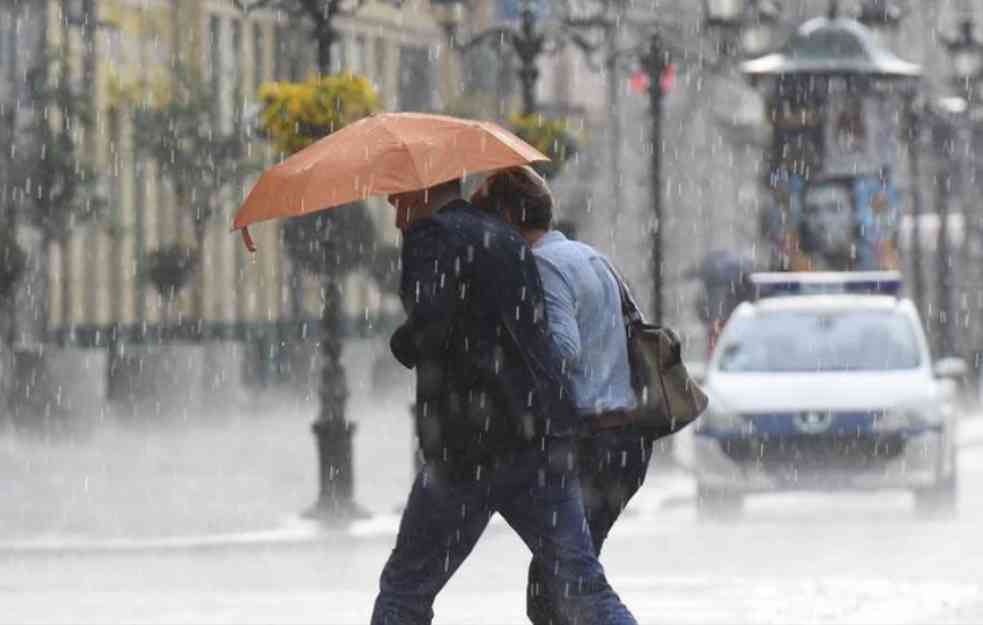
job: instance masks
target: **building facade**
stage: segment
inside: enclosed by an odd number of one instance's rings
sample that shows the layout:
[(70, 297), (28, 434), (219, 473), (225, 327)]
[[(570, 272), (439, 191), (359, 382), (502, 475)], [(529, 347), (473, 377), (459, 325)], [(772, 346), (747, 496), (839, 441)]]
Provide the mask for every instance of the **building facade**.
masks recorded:
[[(165, 83), (178, 64), (196, 67), (213, 92), (219, 126), (229, 131), (238, 115), (248, 123), (258, 109), (258, 87), (268, 81), (303, 80), (314, 71), (314, 44), (306, 22), (280, 11), (259, 10), (243, 16), (229, 0), (33, 0), (0, 3), (0, 107), (16, 113), (10, 123), (20, 125), (30, 116), (39, 114), (26, 97), (26, 73), (43, 48), (68, 60), (69, 78), (93, 107), (92, 126), (80, 144), (86, 161), (97, 172), (107, 205), (102, 217), (78, 225), (67, 239), (44, 250), (21, 220), (21, 237), (34, 253), (46, 255), (48, 262), (33, 264), (34, 271), (47, 271), (47, 282), (35, 276), (29, 281), (48, 284), (41, 302), (23, 284), (18, 295), (20, 341), (45, 341), (44, 334), (69, 343), (97, 346), (114, 327), (143, 328), (159, 325), (164, 318), (196, 322), (199, 332), (241, 337), (247, 329), (319, 317), (320, 299), (315, 278), (301, 275), (302, 296), (289, 293), (293, 269), (282, 245), (279, 223), (261, 224), (253, 230), (259, 252), (249, 256), (238, 237), (229, 232), (232, 216), (254, 179), (241, 179), (209, 224), (197, 270), (169, 313), (161, 296), (145, 278), (148, 253), (177, 242), (193, 246), (192, 222), (187, 207), (177, 206), (174, 191), (158, 165), (134, 145), (134, 110), (156, 85)], [(368, 4), (355, 15), (335, 21), (340, 35), (334, 54), (334, 71), (364, 74), (376, 85), (385, 110), (434, 110), (444, 98), (436, 44), (440, 33), (425, 11), (401, 10), (382, 2)], [(365, 276), (346, 277), (346, 312), (351, 319), (371, 317), (395, 306)], [(389, 207), (376, 201), (371, 210), (382, 239), (396, 239)], [(250, 146), (250, 154), (271, 164), (274, 155), (258, 137)], [(202, 318), (191, 320), (194, 289), (202, 294)]]

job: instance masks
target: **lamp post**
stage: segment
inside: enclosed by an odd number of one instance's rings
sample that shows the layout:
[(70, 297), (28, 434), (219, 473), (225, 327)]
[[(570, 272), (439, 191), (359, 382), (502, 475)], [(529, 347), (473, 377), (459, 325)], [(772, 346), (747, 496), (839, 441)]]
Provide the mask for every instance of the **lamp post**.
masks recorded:
[[(956, 36), (941, 39), (950, 57), (952, 71), (950, 82), (957, 96), (938, 100), (936, 106), (937, 114), (934, 118), (934, 145), (941, 150), (941, 164), (944, 168), (944, 175), (937, 176), (936, 197), (939, 219), (937, 268), (939, 275), (938, 305), (941, 325), (940, 350), (942, 356), (954, 356), (960, 344), (958, 323), (956, 319), (954, 294), (955, 268), (948, 224), (951, 210), (953, 175), (959, 185), (960, 204), (965, 225), (974, 217), (970, 215), (969, 165), (965, 162), (972, 153), (972, 113), (979, 100), (978, 86), (983, 75), (983, 43), (976, 37), (974, 20), (968, 12), (958, 23)], [(967, 236), (963, 242), (964, 250), (970, 249)], [(964, 266), (961, 271), (967, 271), (970, 267)]]
[(857, 20), (869, 28), (896, 28), (906, 15), (906, 11), (893, 0), (864, 0), (861, 4), (860, 9), (860, 13)]
[(932, 114), (931, 127), (932, 145), (937, 157), (937, 172), (934, 183), (936, 212), (939, 222), (937, 234), (936, 267), (938, 285), (935, 293), (939, 329), (937, 346), (941, 357), (952, 356), (956, 347), (956, 325), (953, 315), (953, 277), (954, 269), (949, 230), (954, 173), (953, 168), (957, 166), (956, 149), (959, 119), (966, 102), (959, 98), (938, 100)]
[(609, 21), (597, 16), (586, 19), (565, 18), (557, 20), (554, 28), (548, 29), (541, 26), (536, 4), (545, 0), (519, 0), (518, 26), (506, 25), (496, 25), (475, 34), (462, 43), (459, 38), (459, 27), (464, 17), (467, 0), (432, 0), (431, 4), (435, 19), (443, 29), (451, 47), (458, 50), (467, 50), (489, 41), (497, 40), (509, 46), (519, 61), (518, 77), (521, 87), (522, 115), (531, 115), (537, 113), (539, 109), (536, 91), (540, 75), (538, 64), (541, 55), (555, 53), (568, 43), (572, 43), (586, 53), (591, 54), (598, 46), (590, 43), (580, 34), (584, 31), (603, 29), (610, 26)]
[(722, 40), (722, 55), (729, 57), (739, 56), (749, 58), (763, 54), (773, 46), (774, 27), (780, 18), (781, 10), (780, 6), (772, 0), (704, 0), (705, 25), (707, 29), (720, 33)]
[(650, 173), (650, 189), (652, 205), (652, 225), (651, 229), (653, 294), (652, 299), (652, 323), (662, 326), (663, 317), (663, 232), (664, 222), (663, 217), (662, 158), (662, 134), (665, 87), (663, 77), (670, 65), (670, 58), (658, 32), (653, 32), (650, 36), (647, 48), (640, 58), (640, 63), (649, 77), (648, 94), (650, 102), (651, 127), (650, 132), (651, 150)]
[(538, 19), (533, 0), (520, 0), (519, 19), (518, 27), (500, 25), (492, 27), (477, 34), (462, 43), (459, 38), (459, 27), (465, 15), (465, 5), (463, 0), (436, 0), (431, 3), (435, 19), (444, 30), (450, 46), (458, 50), (467, 50), (483, 43), (497, 39), (510, 47), (519, 61), (518, 77), (521, 85), (522, 113), (527, 116), (536, 113), (538, 109), (536, 90), (539, 77), (538, 60), (547, 48), (547, 37), (538, 27)]
[(968, 103), (972, 104), (975, 98), (975, 88), (983, 72), (983, 45), (976, 36), (974, 20), (970, 17), (965, 17), (959, 22), (956, 36), (949, 38), (943, 38), (942, 42), (950, 57), (952, 70), (951, 83), (960, 95), (964, 97)]
[[(652, 291), (651, 323), (662, 324), (664, 314), (663, 288), (664, 278), (664, 252), (663, 229), (664, 225), (663, 152), (663, 124), (668, 72), (672, 67), (678, 46), (671, 45), (663, 34), (667, 24), (643, 24), (643, 38), (640, 44), (628, 49), (609, 52), (607, 60), (608, 71), (614, 75), (623, 57), (633, 57), (648, 78), (647, 94), (649, 101), (651, 155), (649, 175), (652, 211), (651, 220)], [(779, 14), (778, 7), (770, 0), (703, 0), (706, 29), (720, 32), (724, 39), (733, 43), (724, 46), (724, 54), (731, 51), (746, 55), (757, 54), (770, 47), (772, 26)]]

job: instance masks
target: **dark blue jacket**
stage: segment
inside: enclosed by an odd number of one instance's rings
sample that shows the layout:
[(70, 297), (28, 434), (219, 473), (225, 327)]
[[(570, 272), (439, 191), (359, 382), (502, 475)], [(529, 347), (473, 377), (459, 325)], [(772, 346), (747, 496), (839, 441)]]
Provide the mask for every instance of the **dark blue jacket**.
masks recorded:
[(567, 379), (561, 370), (561, 359), (547, 333), (543, 289), (535, 260), (528, 245), (513, 228), (483, 213), (464, 200), (453, 201), (432, 217), (414, 222), (405, 233), (403, 242), (401, 296), (409, 320), (392, 336), (391, 347), (396, 359), (417, 371), (417, 429), (424, 455), (430, 459), (485, 461), (502, 451), (537, 443), (543, 435), (565, 435), (575, 426), (576, 418)]

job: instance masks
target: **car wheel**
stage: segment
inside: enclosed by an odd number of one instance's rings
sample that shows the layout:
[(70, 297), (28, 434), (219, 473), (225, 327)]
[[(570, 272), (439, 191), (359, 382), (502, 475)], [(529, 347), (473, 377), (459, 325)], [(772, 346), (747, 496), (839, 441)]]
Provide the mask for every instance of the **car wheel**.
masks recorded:
[(920, 518), (932, 520), (939, 519), (950, 519), (955, 517), (957, 512), (957, 499), (958, 483), (957, 474), (955, 470), (951, 475), (932, 487), (915, 490), (915, 510)]
[(722, 489), (698, 485), (696, 504), (698, 515), (701, 519), (716, 520), (732, 520), (740, 518), (743, 507), (743, 495)]

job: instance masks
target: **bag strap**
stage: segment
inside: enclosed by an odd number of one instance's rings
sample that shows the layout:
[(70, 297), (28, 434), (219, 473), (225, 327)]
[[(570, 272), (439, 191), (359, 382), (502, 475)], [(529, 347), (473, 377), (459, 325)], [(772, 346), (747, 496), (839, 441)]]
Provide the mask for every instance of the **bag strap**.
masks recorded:
[[(632, 324), (645, 324), (644, 317), (625, 280), (621, 274), (606, 256), (600, 255), (600, 257), (608, 268), (618, 284), (621, 297), (622, 309), (625, 320), (626, 341), (630, 343), (632, 335)], [(666, 412), (666, 417), (672, 420), (672, 413), (665, 384), (663, 373), (661, 369), (661, 341), (656, 341), (656, 355), (657, 359), (656, 372), (662, 393), (663, 402)]]
[(636, 322), (645, 323), (644, 316), (623, 276), (606, 256), (600, 255), (599, 256), (617, 282), (619, 289), (623, 314), (629, 323)]

